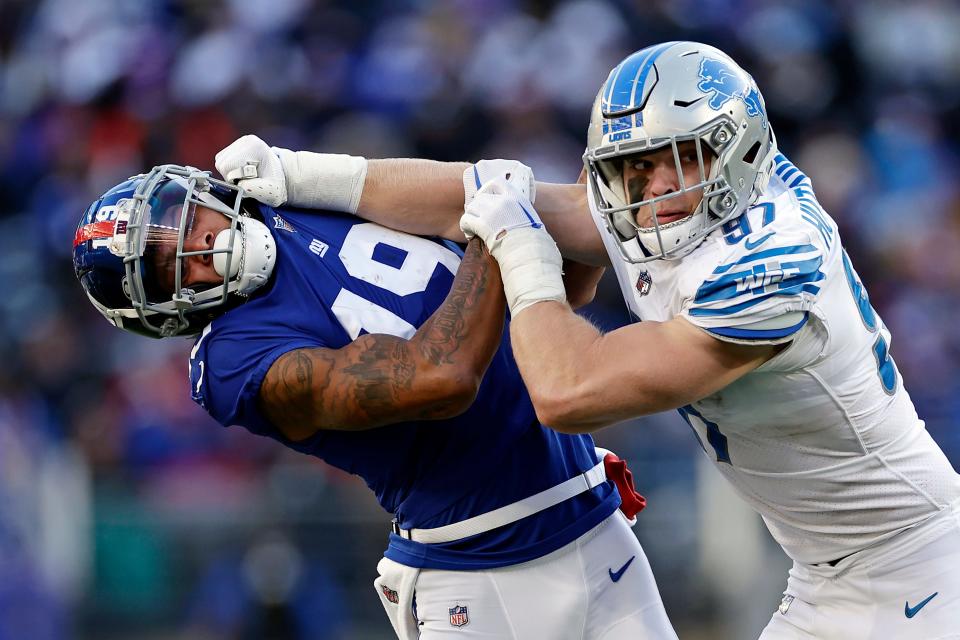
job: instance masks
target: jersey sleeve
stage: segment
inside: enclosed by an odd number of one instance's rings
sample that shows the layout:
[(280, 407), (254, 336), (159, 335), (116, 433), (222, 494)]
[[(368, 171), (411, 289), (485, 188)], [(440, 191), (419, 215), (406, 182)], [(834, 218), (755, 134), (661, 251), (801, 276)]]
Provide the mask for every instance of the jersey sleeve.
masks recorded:
[(728, 245), (713, 270), (700, 274), (692, 285), (696, 288), (687, 298), (682, 312), (686, 319), (721, 340), (740, 343), (775, 344), (791, 340), (805, 325), (826, 277), (824, 270), (827, 248), (820, 240), (815, 230), (805, 228), (801, 222), (787, 220), (760, 227), (761, 220), (755, 219), (756, 230), (751, 230), (748, 218), (746, 232), (739, 236), (730, 233), (725, 239)]
[(218, 331), (215, 321), (200, 337), (191, 353), (190, 370), (192, 398), (223, 426), (240, 425), (254, 433), (283, 440), (282, 435), (262, 414), (258, 406), (258, 394), (266, 373), (278, 358), (288, 352), (296, 349), (327, 346), (313, 338), (295, 335), (281, 336), (266, 334), (250, 330), (229, 329)]

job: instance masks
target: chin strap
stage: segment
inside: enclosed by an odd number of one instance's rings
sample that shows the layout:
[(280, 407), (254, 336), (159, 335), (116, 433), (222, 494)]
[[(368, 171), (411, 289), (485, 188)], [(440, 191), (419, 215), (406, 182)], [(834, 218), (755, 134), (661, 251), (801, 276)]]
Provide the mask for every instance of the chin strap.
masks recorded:
[[(222, 276), (226, 275), (228, 267), (230, 281), (228, 290), (243, 296), (248, 296), (268, 281), (275, 265), (277, 252), (275, 240), (266, 225), (251, 217), (243, 216), (238, 219), (238, 227), (235, 232), (231, 229), (224, 229), (217, 235), (214, 244), (213, 265), (217, 273)], [(233, 248), (229, 251), (231, 236), (233, 240)]]

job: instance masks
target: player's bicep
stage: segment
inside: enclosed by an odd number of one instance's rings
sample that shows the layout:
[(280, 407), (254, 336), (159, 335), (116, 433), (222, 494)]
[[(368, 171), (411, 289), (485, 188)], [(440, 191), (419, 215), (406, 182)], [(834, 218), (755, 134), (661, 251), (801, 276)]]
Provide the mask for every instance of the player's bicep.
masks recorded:
[(276, 359), (267, 372), (260, 386), (258, 397), (259, 408), (268, 421), (288, 438), (295, 441), (304, 439), (315, 433), (313, 407), (310, 399), (314, 394), (322, 395), (325, 382), (332, 370), (332, 361), (326, 348), (302, 348), (287, 352)]
[(424, 362), (411, 348), (409, 340), (382, 334), (366, 334), (341, 349), (303, 348), (291, 351), (278, 358), (269, 369), (259, 391), (260, 409), (268, 420), (288, 438), (295, 441), (310, 437), (320, 429), (343, 430), (363, 430), (407, 420), (444, 418), (462, 411), (466, 394), (460, 381), (439, 375), (439, 368)]
[[(648, 413), (671, 409), (699, 400), (727, 386), (773, 357), (784, 346), (778, 345), (748, 345), (722, 342), (679, 316), (663, 323), (645, 322), (626, 326), (604, 336), (604, 351), (615, 359), (614, 374), (603, 384), (621, 397), (609, 399), (612, 406), (622, 406), (625, 418), (637, 414), (636, 408)], [(643, 365), (637, 362), (642, 357)]]
[(758, 367), (787, 347), (789, 343), (771, 344), (761, 344), (739, 343), (722, 340), (690, 322), (685, 317), (680, 316), (665, 324), (671, 337), (669, 344), (676, 348), (686, 374), (675, 386), (676, 393), (686, 396), (684, 404), (699, 400), (727, 386)]

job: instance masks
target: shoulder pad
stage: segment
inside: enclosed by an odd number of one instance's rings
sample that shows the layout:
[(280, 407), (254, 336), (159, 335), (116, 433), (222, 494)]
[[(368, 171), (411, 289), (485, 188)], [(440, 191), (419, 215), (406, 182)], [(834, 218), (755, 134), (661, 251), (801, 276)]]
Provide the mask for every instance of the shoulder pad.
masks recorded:
[(813, 227), (800, 224), (788, 214), (777, 220), (778, 204), (766, 203), (742, 216), (726, 230), (724, 251), (720, 252), (716, 266), (701, 279), (683, 311), (688, 320), (723, 339), (772, 342), (783, 341), (801, 328), (825, 278), (826, 249)]

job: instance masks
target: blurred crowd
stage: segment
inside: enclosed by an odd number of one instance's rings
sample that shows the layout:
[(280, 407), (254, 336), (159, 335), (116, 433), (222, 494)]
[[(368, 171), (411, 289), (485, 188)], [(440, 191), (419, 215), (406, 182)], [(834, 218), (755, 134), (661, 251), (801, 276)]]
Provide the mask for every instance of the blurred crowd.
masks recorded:
[[(862, 1), (649, 0), (325, 2), (318, 0), (4, 0), (0, 5), (0, 310), (0, 546), (0, 638), (387, 638), (388, 628), (370, 586), (389, 520), (357, 481), (237, 428), (222, 429), (189, 401), (186, 360), (189, 341), (148, 341), (114, 330), (89, 306), (71, 271), (71, 239), (82, 212), (97, 195), (126, 177), (165, 161), (212, 169), (214, 153), (245, 132), (279, 146), (380, 157), (421, 156), (444, 160), (514, 157), (532, 166), (542, 181), (575, 181), (579, 172), (591, 102), (608, 71), (626, 54), (661, 40), (696, 39), (724, 49), (755, 75), (783, 152), (811, 176), (820, 201), (839, 223), (846, 247), (893, 337), (892, 354), (928, 428), (955, 464), (960, 464), (960, 334), (953, 331), (960, 304), (960, 7), (950, 0)], [(700, 581), (694, 558), (707, 533), (697, 509), (697, 444), (679, 420), (658, 416), (600, 434), (636, 466), (643, 490), (658, 496), (638, 528), (682, 637), (740, 637), (721, 621), (734, 616)], [(587, 314), (608, 328), (627, 320), (616, 288), (607, 280)], [(763, 602), (760, 625), (779, 600), (776, 581)]]

